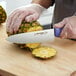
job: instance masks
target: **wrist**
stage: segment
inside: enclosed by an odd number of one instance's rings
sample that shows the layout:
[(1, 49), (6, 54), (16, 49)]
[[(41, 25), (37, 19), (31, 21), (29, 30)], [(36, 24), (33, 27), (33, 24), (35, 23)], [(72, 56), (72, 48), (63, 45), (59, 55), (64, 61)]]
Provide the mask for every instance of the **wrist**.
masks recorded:
[(55, 0), (32, 0), (31, 4), (32, 3), (34, 3), (39, 4), (44, 7), (47, 8), (48, 8), (54, 4)]
[(34, 8), (36, 10), (41, 13), (47, 10), (47, 9), (40, 5), (40, 4), (33, 3), (29, 5)]
[(42, 13), (42, 12), (46, 11), (46, 8), (45, 8), (39, 4), (33, 3), (30, 4), (25, 6), (22, 6), (16, 9), (25, 8), (25, 7), (28, 8), (30, 7), (32, 10), (32, 8), (38, 12), (38, 13)]

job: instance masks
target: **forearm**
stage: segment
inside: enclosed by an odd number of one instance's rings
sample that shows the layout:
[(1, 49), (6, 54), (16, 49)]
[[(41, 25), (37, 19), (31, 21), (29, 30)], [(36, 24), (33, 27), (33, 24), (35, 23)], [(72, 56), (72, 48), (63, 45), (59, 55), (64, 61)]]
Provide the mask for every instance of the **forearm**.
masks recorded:
[(52, 2), (52, 0), (32, 0), (32, 3), (36, 3), (39, 4), (44, 7), (47, 8), (50, 6), (51, 6)]

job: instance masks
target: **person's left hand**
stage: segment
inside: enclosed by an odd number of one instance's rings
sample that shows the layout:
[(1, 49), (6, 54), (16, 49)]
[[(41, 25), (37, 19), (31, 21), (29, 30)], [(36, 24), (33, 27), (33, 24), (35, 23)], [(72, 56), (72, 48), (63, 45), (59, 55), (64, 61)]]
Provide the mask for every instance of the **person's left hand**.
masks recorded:
[(76, 39), (76, 16), (70, 16), (72, 17), (68, 17), (64, 19), (62, 19), (64, 20), (54, 25), (54, 28), (60, 28), (64, 27), (60, 35), (61, 38), (67, 38), (72, 39)]

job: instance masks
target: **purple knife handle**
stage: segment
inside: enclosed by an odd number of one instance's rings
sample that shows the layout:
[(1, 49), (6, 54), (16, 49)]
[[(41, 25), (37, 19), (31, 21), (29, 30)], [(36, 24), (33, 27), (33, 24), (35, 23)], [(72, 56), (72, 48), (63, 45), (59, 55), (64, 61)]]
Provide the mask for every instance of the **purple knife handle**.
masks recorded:
[(59, 37), (61, 33), (63, 28), (54, 28), (54, 33), (56, 37)]

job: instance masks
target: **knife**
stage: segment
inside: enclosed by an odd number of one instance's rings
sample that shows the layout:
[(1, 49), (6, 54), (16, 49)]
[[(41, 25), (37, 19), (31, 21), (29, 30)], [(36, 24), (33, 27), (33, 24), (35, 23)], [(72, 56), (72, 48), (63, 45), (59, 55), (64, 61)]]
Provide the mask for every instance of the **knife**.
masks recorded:
[(9, 36), (6, 40), (7, 40), (13, 43), (23, 44), (28, 43), (41, 43), (50, 41), (54, 41), (55, 36), (58, 37), (59, 37), (62, 30), (62, 27), (61, 29), (59, 28), (53, 28), (55, 29), (50, 29), (38, 31), (30, 32), (18, 34), (13, 35)]

